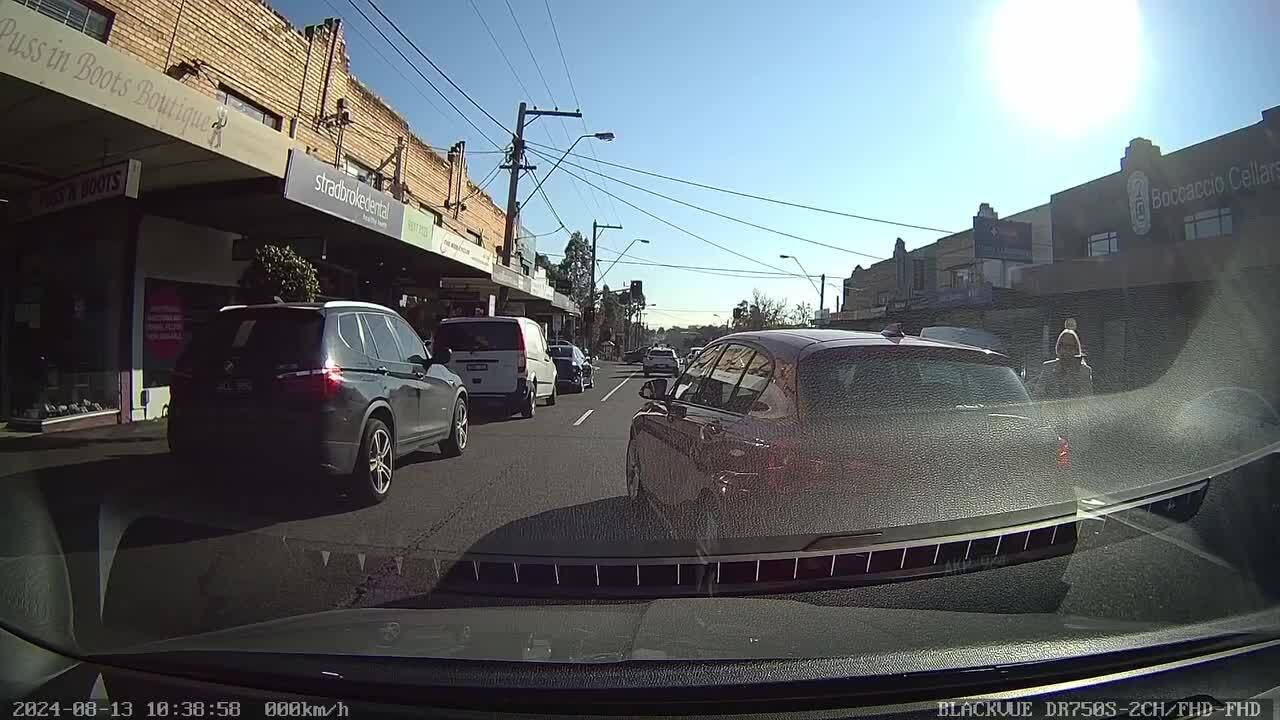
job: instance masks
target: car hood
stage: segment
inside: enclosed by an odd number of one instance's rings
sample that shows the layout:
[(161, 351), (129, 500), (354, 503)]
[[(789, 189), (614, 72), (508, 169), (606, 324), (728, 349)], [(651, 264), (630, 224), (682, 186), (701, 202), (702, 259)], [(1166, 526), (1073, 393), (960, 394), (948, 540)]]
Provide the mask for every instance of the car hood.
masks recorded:
[(194, 652), (246, 652), (313, 653), (478, 660), (601, 663), (634, 660), (725, 660), (836, 657), (857, 657), (871, 670), (893, 668), (895, 672), (956, 669), (986, 664), (1048, 660), (1240, 633), (1269, 631), (1280, 617), (1275, 610), (1197, 624), (1158, 624), (1096, 619), (1049, 613), (1002, 614), (913, 609), (822, 607), (797, 600), (705, 597), (610, 605), (570, 605), (444, 609), (371, 608), (323, 612), (137, 646), (122, 653)]

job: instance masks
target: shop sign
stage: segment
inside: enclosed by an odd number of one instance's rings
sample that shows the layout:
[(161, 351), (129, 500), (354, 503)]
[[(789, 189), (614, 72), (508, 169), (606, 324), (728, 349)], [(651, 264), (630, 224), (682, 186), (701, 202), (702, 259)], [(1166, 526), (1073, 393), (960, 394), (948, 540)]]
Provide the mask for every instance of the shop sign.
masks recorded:
[(59, 181), (33, 191), (14, 210), (15, 220), (48, 214), (112, 198), (122, 197), (137, 198), (141, 169), (141, 161), (131, 159)]
[(491, 267), (491, 275), (492, 279), (495, 283), (519, 290), (527, 294), (531, 294), (531, 279), (511, 268), (501, 264), (501, 261), (495, 259)]
[(534, 278), (531, 282), (530, 293), (536, 297), (546, 300), (552, 300), (554, 296), (554, 290), (545, 277)]
[(285, 135), (236, 112), (194, 88), (142, 64), (126, 54), (17, 2), (0, 3), (0, 74), (9, 75), (124, 118), (281, 178), (285, 169), (285, 153), (292, 143)]
[(146, 306), (144, 318), (144, 334), (145, 352), (148, 357), (161, 361), (172, 361), (182, 349), (184, 338), (184, 316), (182, 302), (177, 289), (170, 284), (148, 283), (146, 290)]
[(1211, 170), (1203, 176), (1176, 185), (1161, 187), (1154, 184), (1145, 172), (1138, 170), (1131, 172), (1126, 182), (1132, 229), (1139, 235), (1146, 235), (1151, 229), (1150, 213), (1165, 208), (1173, 208), (1188, 203), (1197, 202), (1244, 191), (1249, 191), (1280, 182), (1280, 160), (1250, 161), (1233, 165), (1228, 168)]
[(1032, 227), (1030, 223), (995, 219), (976, 215), (973, 220), (974, 256), (978, 258), (984, 258), (1023, 262), (1032, 262)]
[(290, 150), (285, 180), (284, 197), (397, 239), (402, 237), (405, 205), (394, 197), (370, 186), (345, 173), (298, 150)]
[(993, 300), (993, 291), (991, 285), (984, 284), (960, 288), (943, 288), (927, 293), (923, 303), (913, 303), (913, 306), (925, 306), (937, 308), (984, 305), (990, 305)]
[(493, 253), (484, 247), (461, 237), (447, 229), (438, 227), (434, 230), (432, 251), (481, 271), (490, 271), (494, 263)]

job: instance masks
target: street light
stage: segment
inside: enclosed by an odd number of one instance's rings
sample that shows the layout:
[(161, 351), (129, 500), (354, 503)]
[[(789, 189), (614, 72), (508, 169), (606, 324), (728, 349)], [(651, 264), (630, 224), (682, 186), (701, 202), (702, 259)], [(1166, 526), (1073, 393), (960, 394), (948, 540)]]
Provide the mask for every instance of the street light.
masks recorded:
[(819, 294), (821, 303), (823, 292), (813, 281), (797, 257), (786, 254), (780, 254), (779, 259), (790, 259), (794, 261), (801, 270), (804, 277), (808, 280), (815, 291)]
[(614, 259), (607, 269), (593, 282), (593, 284), (602, 282), (605, 276), (626, 254), (635, 243), (639, 242), (645, 244), (650, 244), (649, 240), (641, 238), (636, 238), (631, 241), (618, 256), (618, 257)]
[(530, 198), (535, 196), (543, 183), (550, 177), (581, 140), (588, 138), (592, 138), (606, 142), (611, 142), (616, 138), (613, 132), (600, 132), (598, 133), (589, 133), (581, 135), (573, 141), (573, 142), (551, 169), (551, 170), (542, 177), (529, 195)]

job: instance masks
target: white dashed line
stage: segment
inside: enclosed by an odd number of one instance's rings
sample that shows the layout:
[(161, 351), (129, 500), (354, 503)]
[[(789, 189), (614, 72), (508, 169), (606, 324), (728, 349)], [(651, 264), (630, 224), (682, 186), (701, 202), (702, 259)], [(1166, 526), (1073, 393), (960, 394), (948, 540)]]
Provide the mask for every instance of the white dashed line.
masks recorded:
[(594, 411), (594, 409), (589, 409), (582, 414), (573, 424), (573, 426), (578, 426), (586, 420)]
[(601, 399), (602, 403), (606, 401), (624, 385), (626, 384), (628, 380), (635, 376), (637, 374), (633, 372), (624, 379), (614, 388)]

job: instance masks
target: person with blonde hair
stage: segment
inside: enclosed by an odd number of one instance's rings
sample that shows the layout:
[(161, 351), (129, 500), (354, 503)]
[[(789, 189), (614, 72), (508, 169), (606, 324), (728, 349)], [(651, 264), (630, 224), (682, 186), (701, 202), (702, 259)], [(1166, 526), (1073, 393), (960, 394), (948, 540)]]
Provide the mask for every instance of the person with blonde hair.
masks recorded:
[(1033, 398), (1044, 400), (1065, 399), (1093, 394), (1093, 371), (1085, 361), (1085, 356), (1080, 339), (1074, 328), (1075, 323), (1069, 320), (1059, 335), (1055, 347), (1056, 358), (1043, 363), (1040, 375), (1032, 391)]

